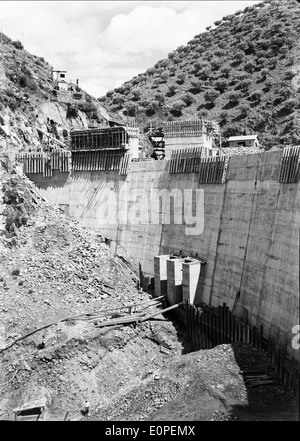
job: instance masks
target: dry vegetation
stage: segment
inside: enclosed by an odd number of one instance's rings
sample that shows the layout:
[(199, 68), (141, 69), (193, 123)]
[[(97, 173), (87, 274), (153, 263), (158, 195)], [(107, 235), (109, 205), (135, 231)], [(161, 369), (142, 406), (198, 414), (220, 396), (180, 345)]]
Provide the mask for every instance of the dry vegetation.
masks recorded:
[(138, 124), (146, 128), (150, 120), (158, 124), (162, 120), (184, 119), (197, 116), (216, 120), (220, 123), (224, 137), (258, 132), (266, 149), (276, 144), (290, 144), (294, 145), (299, 143), (299, 114), (300, 100), (295, 92), (299, 87), (298, 80), (300, 62), (299, 41), (300, 21), (299, 4), (296, 0), (280, 1), (267, 0), (254, 6), (248, 7), (224, 18), (207, 27), (207, 31), (196, 36), (185, 46), (181, 46), (169, 54), (167, 59), (160, 60), (152, 67), (115, 89), (107, 92), (106, 96), (99, 98), (110, 110), (120, 115), (137, 116)]

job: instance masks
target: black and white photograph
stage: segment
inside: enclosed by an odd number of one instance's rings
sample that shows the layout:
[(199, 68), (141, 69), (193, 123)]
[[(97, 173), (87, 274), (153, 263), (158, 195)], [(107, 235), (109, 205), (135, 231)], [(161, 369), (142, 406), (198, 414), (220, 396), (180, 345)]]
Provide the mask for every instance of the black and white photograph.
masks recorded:
[(299, 421), (300, 325), (299, 311), (300, 257), (300, 0), (86, 1), (23, 1), (0, 1), (0, 422), (38, 421), (95, 423), (98, 436), (132, 439), (203, 436), (203, 422), (224, 422)]

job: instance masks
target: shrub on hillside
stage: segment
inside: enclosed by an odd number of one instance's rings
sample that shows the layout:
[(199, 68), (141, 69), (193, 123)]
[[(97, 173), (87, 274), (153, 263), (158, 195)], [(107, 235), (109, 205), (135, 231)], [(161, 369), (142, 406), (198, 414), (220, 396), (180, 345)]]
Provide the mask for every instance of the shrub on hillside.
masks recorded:
[(125, 109), (125, 114), (128, 116), (135, 116), (136, 112), (136, 105), (130, 102), (126, 104)]
[(209, 89), (205, 91), (204, 96), (205, 101), (212, 103), (214, 103), (216, 99), (217, 99), (220, 94), (221, 93), (217, 90), (213, 89)]
[(248, 55), (254, 54), (256, 50), (256, 45), (251, 41), (247, 41), (247, 48), (245, 50), (245, 54)]
[(241, 96), (239, 95), (241, 94), (235, 91), (231, 91), (228, 95), (229, 102), (235, 104), (239, 102)]
[(19, 40), (15, 40), (17, 41), (12, 41), (12, 44), (16, 49), (23, 50), (24, 48), (22, 44)]
[(204, 110), (199, 111), (198, 116), (201, 120), (202, 117), (202, 119), (206, 119), (208, 117), (208, 113), (207, 111), (203, 109)]
[(197, 74), (198, 77), (202, 80), (206, 80), (210, 77), (211, 73), (211, 70), (208, 68), (202, 68)]
[(278, 92), (277, 92), (279, 96), (283, 97), (285, 99), (289, 98), (292, 94), (293, 93), (291, 88), (283, 86), (283, 87), (280, 88)]
[(179, 53), (182, 52), (186, 52), (187, 49), (186, 46), (182, 45), (178, 47), (177, 47), (176, 51)]
[(125, 97), (124, 96), (120, 94), (117, 94), (113, 96), (112, 103), (117, 105), (121, 106), (123, 105), (125, 101)]
[(263, 92), (260, 90), (256, 90), (252, 92), (250, 96), (251, 101), (260, 101), (263, 95)]
[(181, 59), (177, 54), (173, 59), (173, 63), (175, 64), (179, 64), (181, 60)]
[(146, 72), (147, 74), (151, 76), (155, 74), (156, 73), (156, 69), (153, 67), (149, 68), (146, 70)]
[(113, 93), (114, 95), (114, 90), (110, 90), (106, 93), (106, 97), (108, 98), (112, 97)]
[(215, 50), (215, 55), (218, 57), (224, 57), (226, 55), (226, 51), (223, 49), (218, 48), (218, 49)]
[(296, 75), (296, 73), (295, 72), (291, 70), (287, 70), (285, 74), (285, 79), (289, 80), (293, 79)]
[(201, 53), (205, 52), (205, 47), (202, 45), (198, 45), (195, 49), (196, 52)]
[(194, 67), (196, 72), (201, 70), (203, 67), (204, 63), (202, 59), (200, 60), (199, 60), (194, 63)]
[(160, 76), (160, 79), (162, 83), (165, 83), (169, 77), (169, 74), (167, 72), (163, 72)]
[(140, 80), (140, 78), (139, 78), (136, 76), (132, 78), (131, 81), (131, 86), (134, 86), (139, 84)]
[(157, 78), (153, 80), (153, 84), (152, 88), (157, 88), (160, 84), (160, 80), (161, 79)]
[(239, 62), (239, 63), (243, 61), (245, 57), (245, 56), (244, 52), (240, 51), (239, 51), (235, 53), (233, 57), (233, 59), (235, 62)]
[(253, 6), (249, 6), (245, 8), (243, 12), (245, 13), (249, 12), (253, 12), (255, 9), (255, 7)]
[(295, 108), (299, 107), (299, 103), (296, 98), (290, 98), (285, 101), (284, 101), (282, 105), (281, 110), (286, 110), (284, 111), (290, 112), (294, 110)]
[(161, 106), (165, 104), (165, 95), (161, 93), (159, 93), (155, 95), (155, 99), (158, 103), (160, 107)]
[(219, 69), (221, 67), (222, 63), (221, 61), (215, 58), (211, 60), (210, 64), (211, 68), (215, 71)]
[(237, 87), (235, 88), (240, 89), (244, 91), (248, 90), (249, 87), (252, 83), (251, 79), (247, 78), (240, 80), (240, 82), (239, 82)]
[(222, 22), (222, 20), (218, 20), (214, 22), (215, 27), (216, 26), (219, 26)]
[(166, 66), (169, 64), (169, 60), (163, 59), (165, 60), (160, 60), (157, 62), (156, 63), (154, 66), (156, 69), (168, 67)]
[(22, 73), (28, 77), (32, 77), (32, 75), (31, 71), (28, 67), (26, 63), (26, 62), (23, 61), (21, 65), (21, 69)]
[(230, 74), (230, 73), (232, 70), (230, 66), (226, 65), (224, 66), (220, 69), (220, 73), (226, 78), (228, 78)]
[(28, 83), (27, 82), (27, 78), (23, 73), (19, 78), (19, 85), (23, 88), (27, 87)]
[(222, 50), (227, 48), (227, 42), (222, 40), (218, 42), (218, 48), (220, 48)]
[(234, 14), (229, 14), (231, 15), (226, 15), (228, 16), (223, 17), (223, 21), (230, 21), (234, 18)]
[(195, 98), (192, 93), (188, 92), (180, 98), (183, 100), (181, 101), (185, 102), (186, 105), (189, 106), (194, 102), (195, 102)]
[(124, 86), (121, 86), (115, 89), (115, 91), (116, 93), (123, 94), (125, 93), (126, 89)]
[(247, 41), (243, 41), (239, 42), (236, 46), (236, 49), (239, 50), (246, 52), (247, 48), (248, 50), (248, 45)]
[(220, 78), (216, 81), (215, 85), (216, 89), (220, 92), (222, 93), (227, 88), (228, 84), (226, 80), (227, 79), (221, 78)]
[(89, 102), (81, 103), (78, 104), (78, 110), (82, 111), (84, 113), (90, 117), (88, 118), (94, 119), (98, 119), (97, 107), (90, 101)]
[(149, 103), (146, 109), (146, 113), (148, 116), (152, 116), (157, 110), (159, 106), (159, 102), (157, 100), (154, 100), (150, 103)]
[(176, 92), (176, 86), (174, 85), (170, 85), (167, 91), (167, 96), (169, 96), (169, 97), (174, 95)]
[(172, 75), (173, 76), (177, 70), (178, 69), (174, 66), (171, 66), (169, 69), (170, 75)]
[(268, 74), (269, 74), (269, 70), (265, 68), (263, 69), (262, 69), (260, 73), (261, 77), (261, 80), (264, 81), (266, 79)]
[(241, 104), (237, 109), (238, 114), (241, 118), (245, 118), (248, 114), (250, 111), (250, 106), (246, 104)]
[(74, 105), (69, 104), (68, 106), (67, 113), (67, 118), (77, 118), (78, 114), (78, 110), (76, 106)]
[(192, 80), (191, 83), (192, 87), (191, 91), (193, 92), (191, 93), (198, 93), (202, 91), (203, 87), (203, 85), (204, 85), (202, 81), (196, 80)]
[(183, 73), (179, 73), (177, 76), (176, 82), (179, 84), (183, 84), (186, 78), (186, 75)]
[(213, 43), (214, 39), (212, 36), (208, 35), (205, 40), (205, 42), (207, 45), (211, 45), (209, 44)]
[(220, 123), (224, 123), (227, 122), (229, 116), (227, 111), (224, 110), (220, 112), (219, 115), (219, 119)]
[(254, 62), (250, 61), (249, 60), (246, 64), (245, 62), (244, 68), (246, 72), (253, 73), (254, 69), (255, 71), (256, 64)]
[(174, 116), (181, 116), (182, 112), (182, 111), (186, 106), (185, 102), (181, 101), (183, 100), (179, 100), (175, 102), (174, 102), (172, 107), (171, 112)]
[(142, 93), (140, 88), (136, 88), (132, 90), (132, 93), (134, 101), (138, 101), (141, 97)]

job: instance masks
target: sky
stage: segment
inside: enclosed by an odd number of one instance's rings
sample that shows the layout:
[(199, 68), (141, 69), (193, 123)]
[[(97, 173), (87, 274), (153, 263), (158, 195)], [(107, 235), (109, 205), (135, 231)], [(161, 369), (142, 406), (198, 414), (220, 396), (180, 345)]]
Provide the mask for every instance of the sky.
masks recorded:
[(45, 58), (55, 70), (67, 70), (67, 79), (74, 82), (78, 78), (80, 87), (96, 98), (115, 88), (151, 67), (159, 60), (163, 59), (180, 45), (184, 45), (196, 35), (204, 32), (206, 27), (225, 16), (259, 2), (242, 0), (228, 1), (224, 0), (216, 1), (209, 0), (201, 1), (81, 1), (0, 1), (0, 25), (2, 32), (13, 40), (20, 40), (28, 52)]

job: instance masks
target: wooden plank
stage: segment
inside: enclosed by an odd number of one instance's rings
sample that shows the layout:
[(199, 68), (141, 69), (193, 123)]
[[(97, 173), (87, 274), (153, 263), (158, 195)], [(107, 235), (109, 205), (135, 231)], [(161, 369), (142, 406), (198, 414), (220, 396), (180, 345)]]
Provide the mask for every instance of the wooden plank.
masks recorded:
[(201, 335), (200, 330), (201, 314), (199, 310), (197, 310), (196, 313), (196, 330), (195, 328), (196, 336), (196, 344), (197, 350), (201, 349)]
[(189, 339), (191, 336), (191, 329), (190, 310), (189, 305), (187, 302), (185, 305), (186, 314), (187, 326), (187, 332)]
[(241, 336), (241, 329), (240, 322), (241, 321), (237, 320), (236, 339), (239, 343), (240, 342)]
[(197, 347), (197, 343), (196, 328), (197, 330), (196, 325), (196, 319), (195, 310), (193, 307), (192, 322), (192, 327), (193, 343), (194, 347), (197, 351), (198, 348)]
[(195, 349), (198, 350), (200, 349), (200, 336), (198, 330), (199, 332), (199, 325), (198, 320), (199, 322), (199, 317), (198, 312), (194, 306), (193, 309), (194, 327), (193, 329)]
[(208, 349), (212, 348), (212, 338), (213, 340), (212, 333), (211, 316), (209, 312), (208, 311), (205, 313), (205, 317), (206, 335), (207, 347)]
[(227, 323), (227, 315), (226, 304), (227, 303), (223, 302), (222, 310), (223, 316), (223, 327), (222, 331), (223, 335), (223, 342), (226, 343), (227, 343), (226, 335)]
[(204, 349), (208, 349), (209, 348), (208, 335), (207, 319), (207, 315), (204, 313), (202, 314), (203, 320), (203, 329), (204, 345)]

